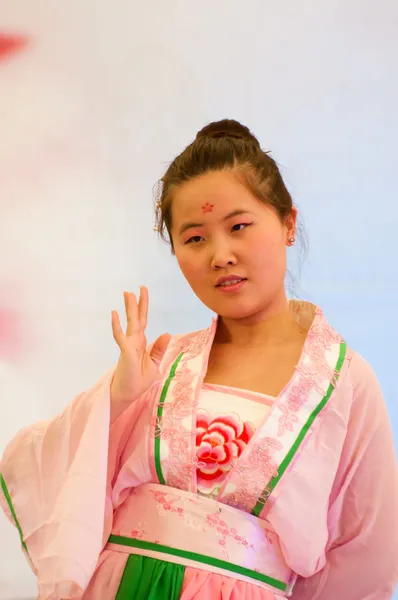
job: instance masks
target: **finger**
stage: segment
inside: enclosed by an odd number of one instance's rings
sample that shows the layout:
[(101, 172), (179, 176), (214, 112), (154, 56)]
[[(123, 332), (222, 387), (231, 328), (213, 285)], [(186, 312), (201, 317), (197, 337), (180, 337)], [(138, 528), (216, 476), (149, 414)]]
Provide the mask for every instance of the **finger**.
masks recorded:
[(129, 293), (126, 304), (127, 308), (126, 309), (127, 323), (126, 336), (130, 336), (140, 331), (140, 327), (138, 311), (137, 299), (135, 293)]
[(125, 308), (126, 318), (128, 314), (128, 292), (124, 292), (124, 294), (123, 292)]
[(141, 286), (140, 291), (140, 296), (138, 308), (141, 331), (145, 331), (147, 324), (148, 311), (149, 301), (149, 297), (148, 290), (145, 286)]
[(116, 311), (112, 311), (112, 328), (113, 336), (120, 349), (122, 349), (122, 346), (124, 342), (124, 335), (120, 322), (119, 316), (117, 312)]

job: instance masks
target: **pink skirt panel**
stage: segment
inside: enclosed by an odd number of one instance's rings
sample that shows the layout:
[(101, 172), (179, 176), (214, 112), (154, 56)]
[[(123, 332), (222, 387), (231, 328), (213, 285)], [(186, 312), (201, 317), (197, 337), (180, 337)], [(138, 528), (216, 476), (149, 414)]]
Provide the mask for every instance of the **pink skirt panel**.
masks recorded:
[[(181, 600), (280, 600), (284, 597), (251, 583), (240, 581), (234, 578), (217, 574), (191, 567), (186, 567)], [(105, 550), (102, 554), (95, 573), (84, 595), (82, 600), (114, 600), (117, 593), (127, 560), (129, 555), (124, 553)]]

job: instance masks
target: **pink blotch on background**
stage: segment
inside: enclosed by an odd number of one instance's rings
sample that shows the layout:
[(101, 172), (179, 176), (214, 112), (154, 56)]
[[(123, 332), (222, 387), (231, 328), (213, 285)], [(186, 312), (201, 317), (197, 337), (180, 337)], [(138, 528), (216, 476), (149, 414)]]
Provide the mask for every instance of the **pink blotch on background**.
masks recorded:
[(0, 362), (11, 362), (20, 356), (22, 350), (21, 327), (21, 318), (15, 310), (0, 305)]
[(16, 282), (14, 277), (13, 280), (4, 281), (0, 287), (0, 363), (18, 363), (26, 357), (31, 350), (31, 329), (28, 316), (29, 310), (28, 299), (30, 295), (25, 282), (22, 279)]
[[(21, 323), (22, 319), (17, 310), (11, 308), (5, 304), (0, 302), (0, 362), (10, 362), (21, 356), (22, 348)], [(30, 39), (26, 36), (0, 32), (0, 62), (6, 62), (16, 54), (25, 49)]]
[(22, 50), (24, 50), (28, 43), (29, 39), (28, 37), (20, 35), (3, 33), (0, 32), (0, 61), (4, 61), (9, 59), (14, 55)]

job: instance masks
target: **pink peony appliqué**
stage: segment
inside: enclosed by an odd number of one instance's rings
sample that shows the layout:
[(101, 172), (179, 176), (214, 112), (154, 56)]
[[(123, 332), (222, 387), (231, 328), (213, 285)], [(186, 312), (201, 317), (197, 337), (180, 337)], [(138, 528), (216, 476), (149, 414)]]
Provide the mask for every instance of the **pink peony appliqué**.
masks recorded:
[(220, 483), (224, 479), (244, 450), (255, 432), (253, 424), (249, 422), (242, 422), (236, 414), (218, 414), (212, 418), (206, 410), (198, 410), (196, 425), (196, 454), (198, 461), (197, 475), (198, 485), (205, 493), (209, 493), (215, 485)]

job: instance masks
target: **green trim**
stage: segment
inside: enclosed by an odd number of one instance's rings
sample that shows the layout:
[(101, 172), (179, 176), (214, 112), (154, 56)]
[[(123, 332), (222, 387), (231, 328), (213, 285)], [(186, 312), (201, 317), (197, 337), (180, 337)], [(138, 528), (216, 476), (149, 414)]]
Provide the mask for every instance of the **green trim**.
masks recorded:
[[(181, 353), (177, 358), (173, 364), (170, 371), (169, 375), (164, 384), (160, 398), (157, 413), (157, 421), (160, 422), (162, 417), (164, 405), (171, 381), (175, 376), (176, 370), (181, 359), (184, 353)], [(156, 431), (155, 429), (154, 452), (154, 456), (156, 472), (158, 477), (159, 483), (165, 485), (166, 481), (163, 475), (161, 464), (160, 451), (160, 443), (161, 441), (160, 436), (156, 435)]]
[(25, 551), (29, 557), (29, 553), (25, 542), (24, 541), (23, 536), (22, 529), (20, 525), (12, 502), (11, 497), (3, 476), (0, 472), (0, 485), (8, 505), (13, 518), (20, 537), (21, 543)]
[[(326, 394), (318, 405), (314, 410), (301, 430), (290, 450), (282, 462), (278, 470), (278, 475), (271, 479), (264, 492), (264, 497), (268, 497), (279, 482), (294, 457), (310, 428), (316, 418), (326, 405), (330, 398), (334, 389), (334, 383), (330, 383)], [(346, 356), (347, 346), (345, 342), (340, 343), (340, 351), (335, 370), (336, 371), (335, 382), (339, 378), (340, 372)], [(264, 500), (259, 499), (251, 513), (258, 517), (264, 507)]]
[(140, 549), (154, 551), (175, 556), (209, 565), (245, 576), (267, 584), (279, 590), (286, 591), (288, 587), (286, 583), (262, 574), (256, 571), (225, 561), (204, 555), (154, 543), (127, 537), (115, 535), (111, 534), (108, 540), (108, 543), (137, 548)]

